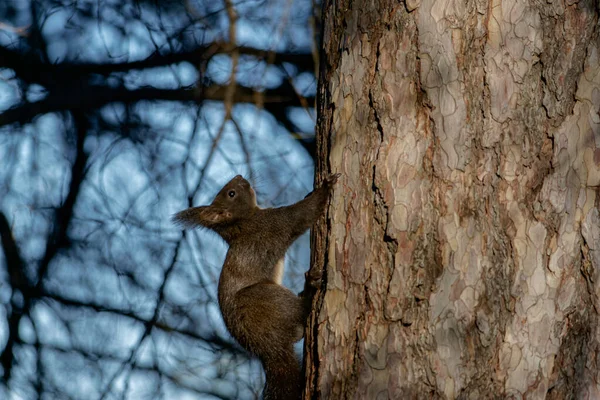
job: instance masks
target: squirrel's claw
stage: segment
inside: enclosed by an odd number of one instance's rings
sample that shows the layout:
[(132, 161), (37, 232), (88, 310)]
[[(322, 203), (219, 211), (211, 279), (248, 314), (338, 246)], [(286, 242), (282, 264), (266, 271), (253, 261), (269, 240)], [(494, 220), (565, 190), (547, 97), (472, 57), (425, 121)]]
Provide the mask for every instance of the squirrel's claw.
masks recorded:
[(330, 186), (335, 184), (340, 176), (341, 176), (341, 173), (337, 173), (335, 174), (331, 174), (326, 178), (325, 183)]

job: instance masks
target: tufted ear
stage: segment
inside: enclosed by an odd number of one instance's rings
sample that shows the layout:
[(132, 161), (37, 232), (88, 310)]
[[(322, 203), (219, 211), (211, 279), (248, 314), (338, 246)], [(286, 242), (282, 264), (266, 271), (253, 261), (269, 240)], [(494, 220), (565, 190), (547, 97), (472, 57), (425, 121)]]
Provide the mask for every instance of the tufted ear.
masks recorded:
[(176, 224), (185, 228), (204, 227), (211, 228), (215, 225), (217, 225), (231, 218), (232, 214), (226, 210), (209, 206), (202, 206), (198, 207), (195, 207), (184, 210), (177, 213), (172, 217), (172, 221)]
[(202, 212), (202, 219), (213, 224), (218, 224), (223, 222), (229, 219), (231, 219), (232, 215), (229, 211), (222, 209), (214, 208), (210, 207), (206, 207)]

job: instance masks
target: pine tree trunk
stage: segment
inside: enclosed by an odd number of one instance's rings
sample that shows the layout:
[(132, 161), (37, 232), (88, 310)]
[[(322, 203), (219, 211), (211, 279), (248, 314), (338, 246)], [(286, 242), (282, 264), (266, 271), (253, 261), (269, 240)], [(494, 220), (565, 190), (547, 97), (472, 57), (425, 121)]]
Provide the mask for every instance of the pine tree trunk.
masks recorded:
[(491, 398), (538, 399), (600, 399), (600, 333), (598, 323), (600, 300), (600, 222), (598, 189), (600, 184), (600, 43), (599, 6), (595, 0), (404, 0), (359, 1), (324, 0), (324, 23), (317, 130), (320, 174), (342, 172), (328, 215), (314, 235), (314, 265), (325, 265), (324, 289), (315, 300), (313, 318), (306, 339), (307, 399), (487, 399)]

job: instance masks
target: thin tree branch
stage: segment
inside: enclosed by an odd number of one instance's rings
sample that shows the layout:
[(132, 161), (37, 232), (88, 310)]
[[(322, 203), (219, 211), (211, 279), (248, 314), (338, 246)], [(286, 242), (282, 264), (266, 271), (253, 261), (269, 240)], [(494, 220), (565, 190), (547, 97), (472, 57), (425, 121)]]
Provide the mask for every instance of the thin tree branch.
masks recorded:
[(0, 236), (6, 261), (8, 274), (13, 296), (11, 303), (10, 313), (8, 317), (8, 337), (5, 347), (0, 356), (0, 364), (3, 369), (3, 379), (6, 385), (10, 379), (14, 357), (14, 346), (18, 339), (18, 332), (19, 324), (23, 311), (23, 306), (22, 301), (15, 301), (15, 292), (19, 291), (24, 295), (29, 283), (24, 273), (24, 263), (15, 240), (8, 220), (4, 214), (0, 212)]
[[(134, 370), (150, 373), (155, 373), (169, 380), (174, 384), (199, 394), (207, 394), (215, 397), (222, 398), (220, 393), (216, 391), (211, 391), (210, 388), (201, 389), (197, 387), (187, 384), (178, 376), (161, 368), (157, 365), (149, 366), (134, 361), (131, 365)], [(100, 360), (115, 362), (122, 362), (126, 361), (116, 355), (92, 352), (81, 347), (66, 348), (57, 344), (45, 344), (40, 345), (43, 349), (67, 355), (76, 354), (80, 355), (91, 362), (96, 363)]]
[(86, 309), (100, 313), (104, 312), (124, 317), (139, 322), (143, 324), (167, 333), (172, 333), (184, 336), (195, 341), (205, 342), (213, 348), (217, 350), (221, 350), (225, 349), (235, 354), (247, 354), (231, 343), (215, 335), (207, 337), (202, 336), (195, 332), (189, 330), (172, 327), (164, 323), (157, 318), (155, 321), (144, 318), (129, 310), (115, 308), (86, 301), (67, 298), (58, 293), (42, 293), (39, 297), (49, 302), (55, 302), (65, 306), (81, 309)]
[(67, 230), (73, 215), (74, 206), (85, 174), (85, 165), (87, 161), (87, 155), (84, 150), (83, 146), (87, 125), (85, 118), (75, 112), (74, 116), (76, 124), (76, 157), (71, 170), (71, 179), (69, 192), (61, 207), (56, 210), (53, 229), (49, 234), (45, 252), (38, 269), (37, 276), (37, 281), (34, 285), (27, 280), (24, 271), (24, 262), (19, 255), (18, 248), (14, 240), (6, 218), (2, 213), (0, 219), (0, 233), (4, 250), (6, 255), (9, 275), (13, 292), (20, 291), (23, 297), (18, 303), (13, 298), (11, 314), (9, 318), (9, 338), (0, 358), (0, 362), (4, 370), (3, 378), (6, 383), (9, 381), (14, 358), (14, 346), (18, 339), (18, 328), (23, 315), (28, 315), (33, 303), (41, 292), (43, 281), (51, 261), (60, 248), (64, 247), (67, 242)]
[(274, 52), (245, 46), (233, 47), (226, 43), (217, 42), (188, 51), (179, 53), (161, 54), (154, 52), (144, 60), (119, 63), (107, 63), (101, 64), (66, 62), (55, 64), (50, 64), (43, 62), (36, 56), (30, 53), (23, 53), (0, 46), (0, 58), (3, 67), (12, 69), (17, 73), (18, 77), (30, 83), (39, 83), (43, 85), (56, 86), (56, 82), (64, 82), (77, 77), (96, 74), (106, 76), (116, 72), (124, 72), (151, 68), (162, 67), (182, 62), (189, 62), (195, 65), (206, 61), (216, 54), (228, 54), (234, 52), (244, 55), (254, 56), (258, 59), (268, 59), (271, 64), (279, 66), (286, 64), (293, 65), (300, 72), (314, 71), (314, 65), (311, 53), (296, 53)]
[(88, 156), (84, 149), (84, 143), (87, 130), (87, 119), (79, 112), (74, 112), (73, 117), (75, 125), (76, 135), (76, 157), (71, 169), (71, 178), (69, 191), (62, 205), (57, 209), (54, 220), (53, 230), (50, 234), (47, 243), (46, 249), (38, 270), (38, 280), (36, 284), (36, 289), (40, 289), (48, 268), (49, 264), (60, 248), (64, 247), (68, 242), (67, 230), (72, 219), (75, 205), (86, 171), (86, 165)]
[[(227, 86), (214, 85), (199, 91), (195, 89), (168, 89), (146, 88), (134, 90), (128, 90), (122, 87), (118, 88), (113, 88), (105, 86), (91, 86), (78, 91), (71, 96), (63, 92), (59, 93), (52, 93), (42, 100), (34, 103), (27, 103), (10, 109), (0, 114), (0, 126), (16, 123), (26, 123), (31, 121), (34, 117), (48, 113), (67, 110), (89, 111), (114, 102), (132, 103), (144, 100), (160, 100), (190, 102), (200, 102), (204, 100), (224, 101), (226, 93)], [(267, 90), (261, 93), (238, 85), (233, 96), (233, 103), (254, 103), (258, 95), (262, 96), (266, 105), (276, 103), (283, 107), (297, 107), (302, 105), (296, 94), (287, 87)], [(310, 97), (305, 99), (310, 105), (314, 104), (314, 97)]]

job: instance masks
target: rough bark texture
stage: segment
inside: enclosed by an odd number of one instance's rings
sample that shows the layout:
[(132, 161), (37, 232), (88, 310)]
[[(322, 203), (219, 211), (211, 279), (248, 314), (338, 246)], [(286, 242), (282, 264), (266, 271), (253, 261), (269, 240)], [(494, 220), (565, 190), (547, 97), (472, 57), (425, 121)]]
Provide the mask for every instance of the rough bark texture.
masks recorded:
[(600, 47), (599, 6), (596, 0), (438, 0), (324, 1), (324, 47), (320, 77), (318, 134), (319, 170), (343, 173), (333, 196), (328, 222), (315, 231), (315, 265), (325, 265), (325, 280), (307, 336), (307, 393), (312, 398), (400, 399), (415, 398), (452, 399), (524, 398), (531, 399), (600, 399), (600, 221), (598, 188), (600, 184)]

